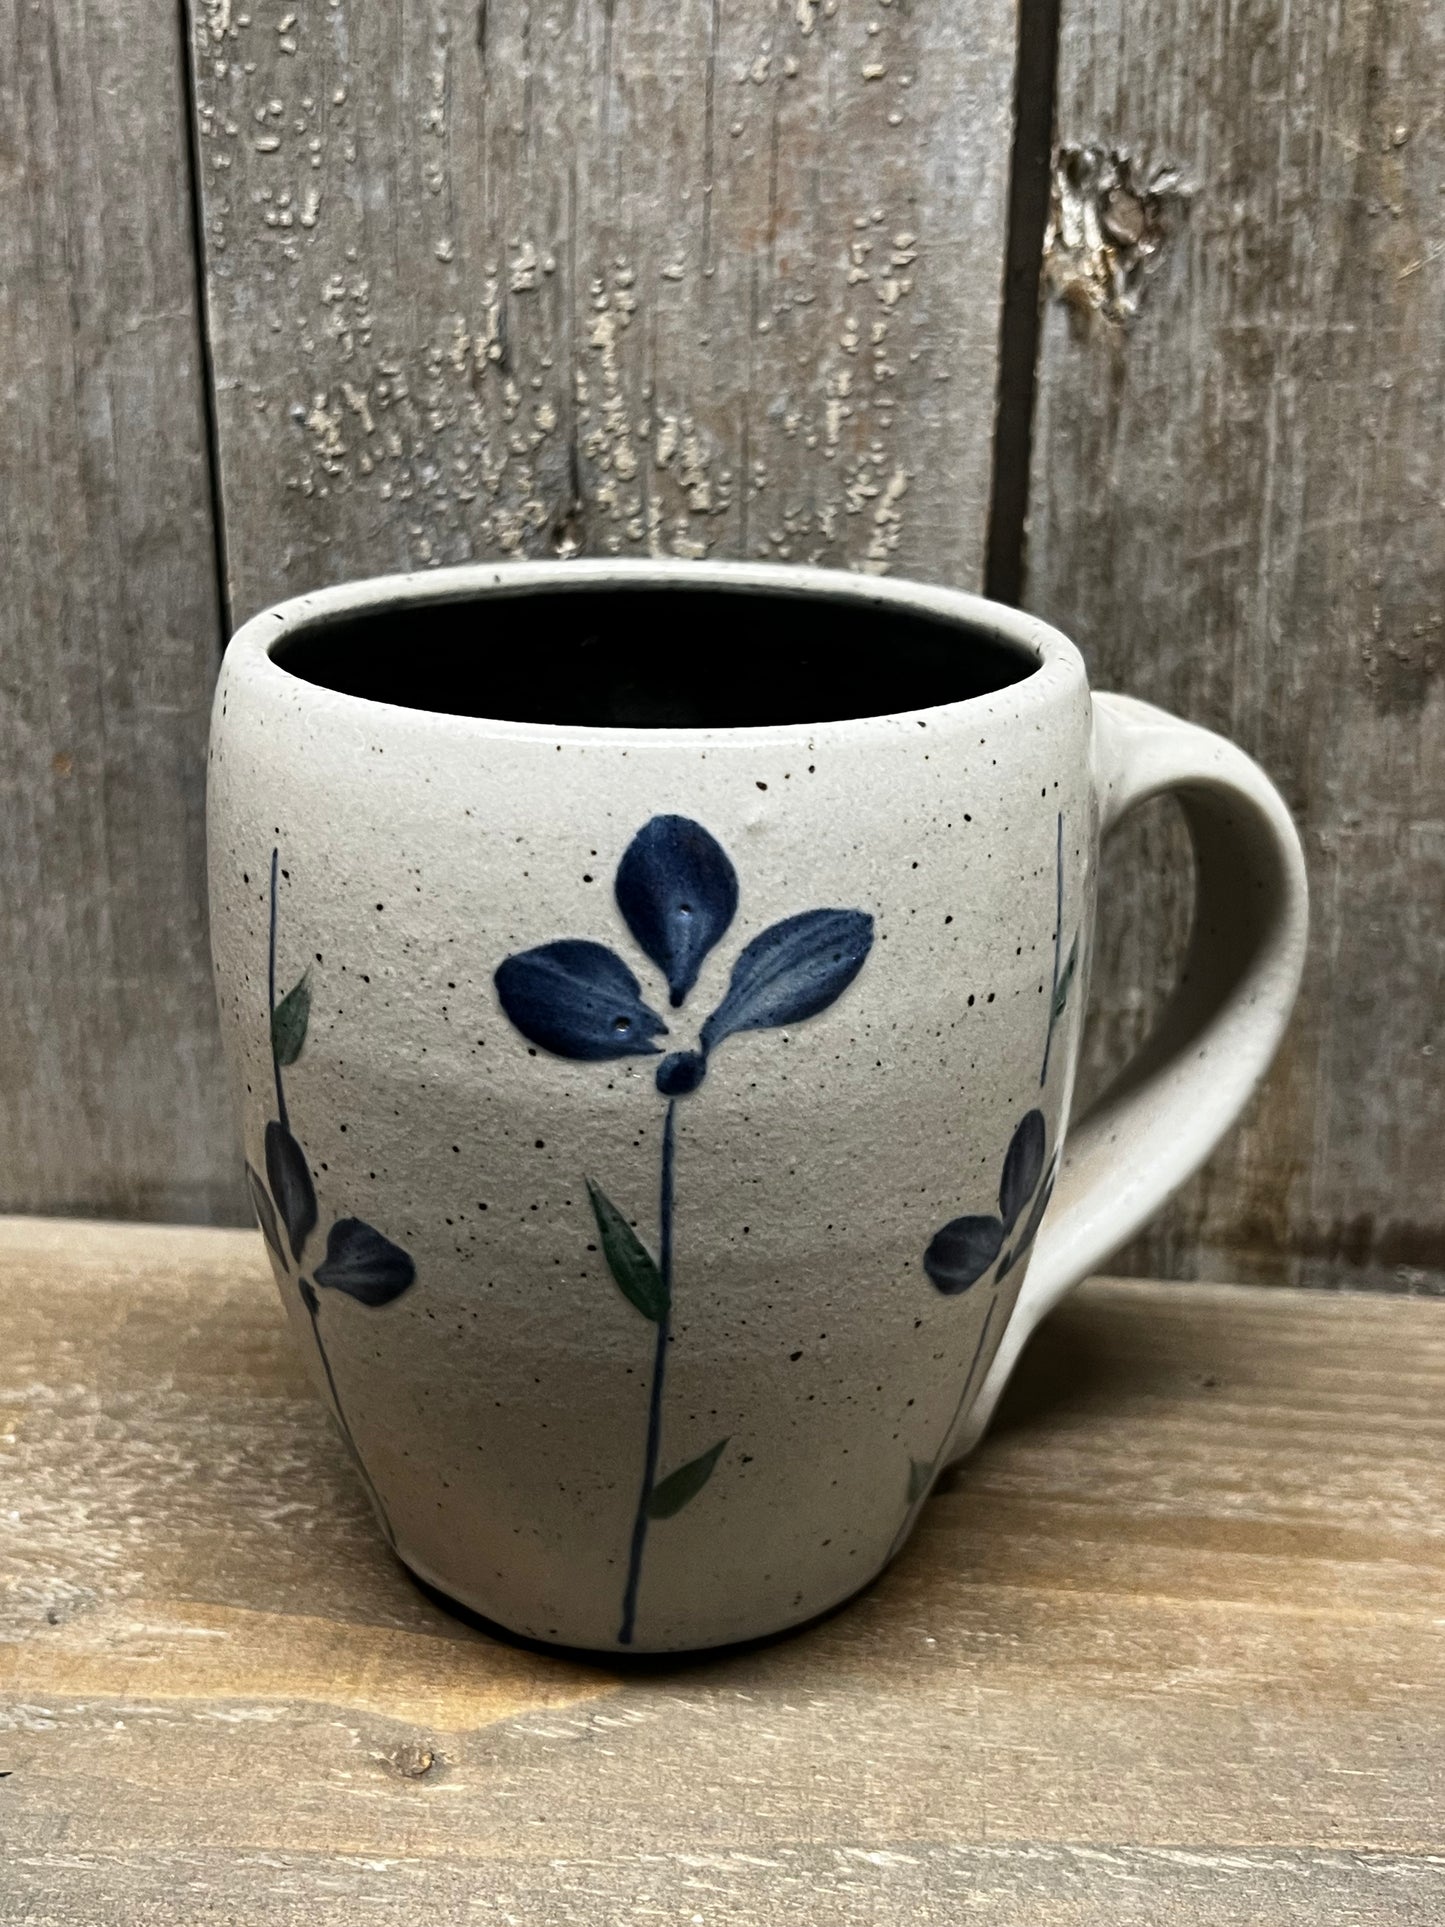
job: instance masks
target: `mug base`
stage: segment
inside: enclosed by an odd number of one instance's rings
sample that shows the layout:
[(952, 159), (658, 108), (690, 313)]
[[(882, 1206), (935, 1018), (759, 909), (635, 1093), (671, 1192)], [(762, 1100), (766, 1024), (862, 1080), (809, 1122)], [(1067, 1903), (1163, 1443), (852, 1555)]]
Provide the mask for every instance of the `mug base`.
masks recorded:
[(649, 1671), (709, 1662), (757, 1651), (816, 1628), (849, 1608), (875, 1586), (902, 1552), (894, 1553), (860, 1585), (827, 1606), (800, 1619), (754, 1635), (715, 1643), (666, 1647), (589, 1647), (523, 1633), (472, 1607), (426, 1573), (420, 1564), (398, 1548), (395, 1555), (410, 1579), (431, 1603), (468, 1626), (499, 1642), (548, 1657), (594, 1666), (601, 1664), (623, 1671)]

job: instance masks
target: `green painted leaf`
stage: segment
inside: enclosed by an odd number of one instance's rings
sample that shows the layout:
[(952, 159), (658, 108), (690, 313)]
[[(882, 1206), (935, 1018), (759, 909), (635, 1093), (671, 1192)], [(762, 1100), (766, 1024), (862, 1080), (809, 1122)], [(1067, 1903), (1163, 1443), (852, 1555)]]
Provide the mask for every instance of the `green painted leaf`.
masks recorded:
[(588, 1178), (586, 1182), (601, 1241), (603, 1253), (614, 1280), (624, 1295), (647, 1318), (657, 1324), (666, 1314), (669, 1306), (668, 1293), (656, 1263), (621, 1213), (598, 1185)]
[(306, 1038), (311, 1004), (310, 973), (309, 968), (276, 1007), (272, 1014), (271, 1025), (272, 1048), (277, 1064), (284, 1068), (294, 1064), (300, 1056)]
[(1053, 1015), (1056, 1020), (1062, 1016), (1067, 1004), (1069, 991), (1076, 971), (1078, 947), (1078, 937), (1076, 932), (1067, 960), (1061, 973), (1055, 993), (1053, 1008)]
[(913, 1505), (923, 1498), (929, 1487), (933, 1471), (932, 1462), (911, 1459), (907, 1491), (907, 1503)]
[(687, 1505), (705, 1486), (729, 1440), (724, 1438), (698, 1457), (673, 1471), (655, 1484), (648, 1500), (648, 1516), (654, 1520), (671, 1518)]

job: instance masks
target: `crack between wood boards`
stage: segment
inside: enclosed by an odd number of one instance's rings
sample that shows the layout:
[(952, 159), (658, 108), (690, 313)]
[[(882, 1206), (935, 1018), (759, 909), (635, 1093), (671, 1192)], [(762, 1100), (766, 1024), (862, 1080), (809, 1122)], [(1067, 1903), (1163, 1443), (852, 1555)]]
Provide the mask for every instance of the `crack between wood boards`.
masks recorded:
[(221, 628), (221, 651), (230, 638), (234, 626), (221, 473), (220, 433), (216, 403), (216, 376), (210, 316), (208, 264), (206, 251), (198, 104), (188, 0), (177, 0), (180, 74), (186, 130), (187, 184), (190, 206), (195, 294), (196, 333), (200, 362), (203, 429), (212, 538), (213, 563)]
[(1043, 249), (1049, 211), (1061, 0), (1019, 0), (1014, 112), (1000, 328), (991, 489), (985, 549), (984, 592), (998, 601), (1018, 605), (1025, 591), (1031, 450), (1041, 318)]

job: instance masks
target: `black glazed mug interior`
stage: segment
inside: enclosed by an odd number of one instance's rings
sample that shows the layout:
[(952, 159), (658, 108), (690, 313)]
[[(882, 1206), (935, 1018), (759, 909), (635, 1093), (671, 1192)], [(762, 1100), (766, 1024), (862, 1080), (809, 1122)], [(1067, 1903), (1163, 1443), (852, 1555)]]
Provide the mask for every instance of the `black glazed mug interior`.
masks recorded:
[(1029, 652), (978, 627), (853, 598), (700, 585), (602, 587), (579, 584), (416, 602), (311, 624), (273, 646), (272, 660), (298, 678), (337, 692), (423, 711), (544, 725), (598, 727), (713, 729), (782, 726), (861, 719), (955, 703), (1019, 683), (1039, 666)]

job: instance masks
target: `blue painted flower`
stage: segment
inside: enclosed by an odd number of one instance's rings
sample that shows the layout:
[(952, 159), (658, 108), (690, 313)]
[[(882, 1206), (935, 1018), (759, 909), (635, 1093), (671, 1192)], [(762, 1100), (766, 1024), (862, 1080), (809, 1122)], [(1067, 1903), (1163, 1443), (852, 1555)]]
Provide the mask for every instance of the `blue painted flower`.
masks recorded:
[[(667, 1023), (645, 1001), (636, 975), (616, 952), (590, 939), (561, 939), (507, 957), (494, 972), (498, 998), (509, 1020), (532, 1044), (562, 1058), (590, 1061), (661, 1055), (654, 1081), (667, 1102), (662, 1138), (657, 1256), (647, 1249), (628, 1218), (590, 1176), (585, 1181), (599, 1242), (611, 1278), (623, 1296), (655, 1329), (643, 1470), (630, 1544), (618, 1644), (633, 1640), (645, 1545), (651, 1523), (672, 1518), (704, 1490), (730, 1441), (722, 1438), (660, 1478), (664, 1378), (671, 1336), (676, 1106), (702, 1084), (712, 1051), (738, 1033), (801, 1023), (829, 1007), (858, 975), (873, 943), (873, 918), (858, 910), (819, 909), (784, 918), (755, 936), (738, 954), (725, 995), (700, 1026), (697, 1047), (661, 1054)], [(680, 1009), (694, 988), (707, 957), (729, 929), (739, 905), (739, 883), (733, 864), (717, 840), (699, 823), (677, 815), (658, 815), (642, 827), (621, 857), (615, 881), (616, 905), (635, 942), (666, 979), (671, 1009)]]
[[(996, 1265), (995, 1286), (1029, 1255), (1052, 1196), (1059, 1164), (1059, 1148), (1048, 1158), (1046, 1122), (1042, 1110), (1033, 1107), (1019, 1120), (1004, 1155), (998, 1193), (999, 1215), (966, 1215), (951, 1220), (934, 1234), (923, 1256), (924, 1271), (939, 1292), (951, 1297), (967, 1291)], [(1066, 961), (1063, 956), (1064, 902), (1063, 811), (1056, 816), (1056, 864), (1053, 974), (1039, 1086), (1047, 1085), (1053, 1035), (1066, 1010), (1079, 962), (1080, 933), (1076, 930)], [(1022, 1228), (1010, 1247), (1004, 1248), (1022, 1218)]]
[[(738, 956), (727, 991), (701, 1028), (699, 1049), (668, 1053), (656, 1072), (657, 1089), (670, 1098), (690, 1094), (703, 1081), (712, 1049), (739, 1032), (796, 1024), (821, 1012), (839, 997), (860, 971), (873, 942), (873, 918), (858, 910), (819, 909), (782, 919), (751, 940)], [(735, 867), (717, 840), (697, 822), (677, 815), (658, 815), (638, 831), (620, 861), (614, 886), (618, 909), (638, 946), (666, 977), (671, 1007), (680, 1008), (694, 987), (706, 958), (727, 931), (738, 908), (739, 888)], [(562, 939), (507, 957), (494, 974), (498, 996), (508, 1018), (529, 1041), (558, 1056), (584, 1061), (658, 1054), (668, 1025), (646, 1004), (634, 972), (612, 949), (591, 940)]]
[[(981, 1367), (986, 1371), (994, 1355), (986, 1350), (1004, 1279), (1029, 1257), (1052, 1197), (1061, 1159), (1057, 1143), (1050, 1157), (1044, 1111), (1034, 1106), (1018, 1120), (1003, 1156), (998, 1189), (998, 1213), (971, 1213), (953, 1218), (933, 1234), (921, 1258), (924, 1272), (936, 1291), (949, 1298), (966, 1294), (992, 1272), (992, 1288), (957, 1403), (931, 1457), (910, 1459), (906, 1490), (906, 1509), (892, 1548), (902, 1545), (913, 1517), (930, 1490), (971, 1396)], [(1055, 926), (1053, 936), (1053, 969), (1039, 1087), (1046, 1088), (1055, 1028), (1064, 1016), (1079, 964), (1080, 932), (1076, 931), (1066, 959), (1063, 954), (1065, 880), (1063, 812), (1056, 815)]]
[(294, 1282), (309, 1320), (337, 1423), (373, 1501), (389, 1542), (395, 1547), (395, 1537), (381, 1499), (360, 1456), (322, 1332), (320, 1287), (373, 1311), (390, 1304), (414, 1286), (417, 1271), (410, 1253), (365, 1221), (350, 1215), (330, 1223), (324, 1257), (309, 1265), (311, 1277), (304, 1275), (307, 1247), (321, 1219), (307, 1152), (291, 1128), (283, 1071), (296, 1065), (306, 1046), (311, 1005), (310, 969), (281, 999), (277, 997), (279, 847), (271, 858), (268, 975), (270, 1050), (278, 1115), (266, 1123), (264, 1134), (265, 1179), (247, 1161), (245, 1175), (261, 1232), (279, 1273)]
[[(969, 1215), (955, 1218), (935, 1233), (923, 1257), (924, 1270), (940, 1294), (955, 1296), (971, 1288), (997, 1262), (996, 1282), (1000, 1282), (1030, 1251), (1051, 1196), (1057, 1169), (1057, 1156), (1046, 1171), (1046, 1126), (1042, 1112), (1036, 1108), (1027, 1112), (1013, 1132), (1003, 1163), (999, 1189), (999, 1215)], [(1020, 1235), (1008, 1251), (1004, 1245), (1028, 1207)]]

